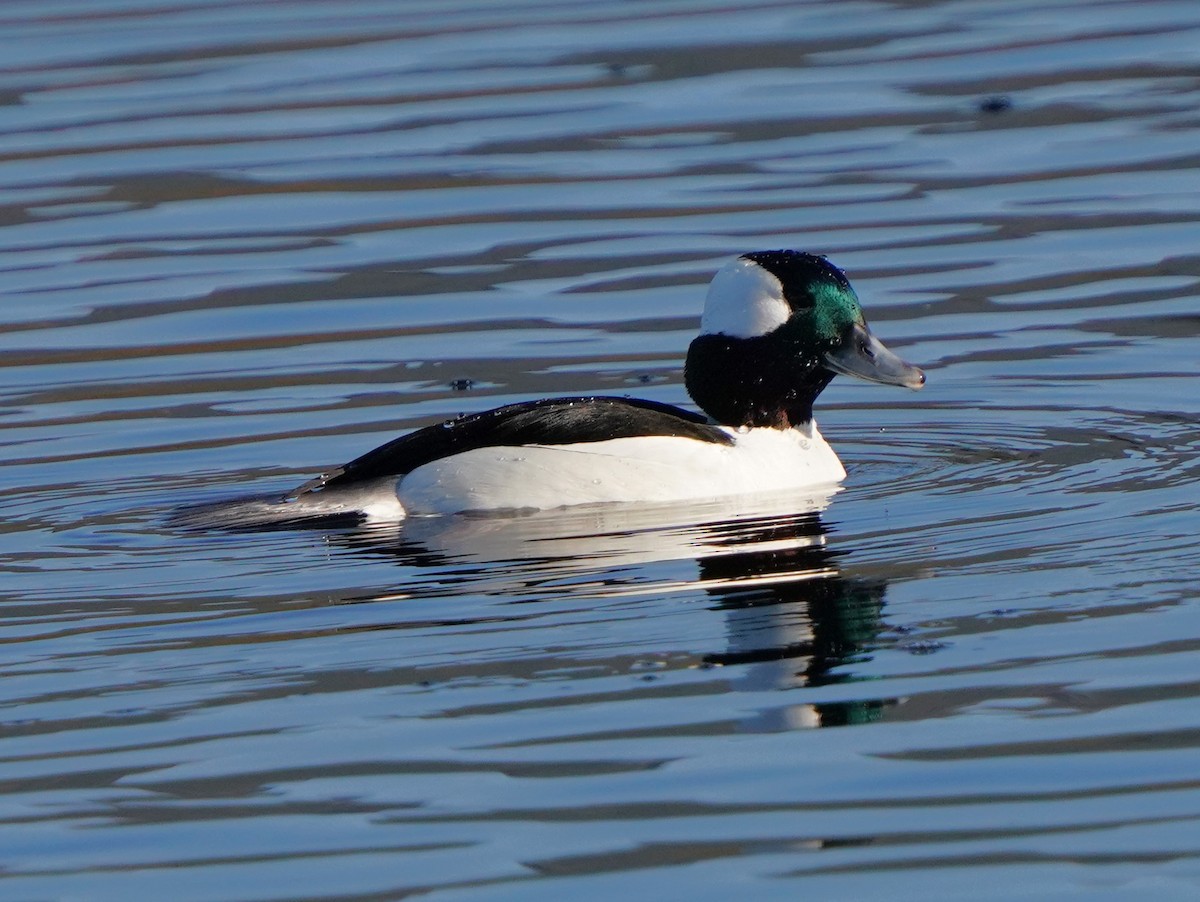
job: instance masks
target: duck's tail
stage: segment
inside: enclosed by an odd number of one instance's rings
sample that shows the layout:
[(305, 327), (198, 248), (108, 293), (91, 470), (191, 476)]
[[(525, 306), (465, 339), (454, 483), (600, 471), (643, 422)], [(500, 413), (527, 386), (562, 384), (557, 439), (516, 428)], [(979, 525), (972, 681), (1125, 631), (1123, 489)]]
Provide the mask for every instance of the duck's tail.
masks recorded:
[(175, 528), (202, 530), (253, 531), (277, 529), (334, 528), (352, 527), (367, 522), (399, 521), (404, 518), (404, 511), (395, 494), (395, 479), (377, 481), (342, 490), (298, 491), (286, 495), (270, 494), (247, 496), (181, 507), (173, 511), (168, 518), (168, 523)]

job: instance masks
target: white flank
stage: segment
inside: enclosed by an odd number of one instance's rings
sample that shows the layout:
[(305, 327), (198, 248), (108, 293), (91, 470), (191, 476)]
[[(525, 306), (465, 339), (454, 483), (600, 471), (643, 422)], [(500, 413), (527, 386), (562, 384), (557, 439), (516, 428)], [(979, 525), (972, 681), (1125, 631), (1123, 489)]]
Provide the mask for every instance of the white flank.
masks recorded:
[(701, 322), (701, 334), (723, 334), (731, 337), (748, 338), (766, 335), (787, 322), (791, 314), (790, 308), (783, 296), (782, 286), (778, 278), (755, 262), (741, 257), (719, 269), (710, 285)]
[(541, 509), (596, 503), (650, 503), (688, 501), (807, 488), (837, 483), (845, 477), (844, 467), (812, 423), (808, 428), (781, 430), (762, 428), (741, 432), (726, 428), (736, 441), (731, 447), (686, 438), (657, 436), (618, 439), (567, 446), (492, 447), (465, 452), (419, 467), (400, 481), (398, 492), (401, 505), (408, 514), (441, 514), (468, 511)]

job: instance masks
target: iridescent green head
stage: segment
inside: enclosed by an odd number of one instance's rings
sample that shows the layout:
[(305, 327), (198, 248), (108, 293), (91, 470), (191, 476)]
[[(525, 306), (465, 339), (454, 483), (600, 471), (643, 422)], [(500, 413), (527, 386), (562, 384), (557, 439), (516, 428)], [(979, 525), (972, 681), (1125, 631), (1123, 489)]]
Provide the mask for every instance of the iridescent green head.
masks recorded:
[(855, 326), (865, 326), (865, 318), (857, 295), (844, 273), (821, 256), (801, 252), (784, 250), (747, 253), (741, 259), (755, 265), (779, 281), (779, 293), (788, 306), (788, 324), (800, 335), (804, 335), (815, 344), (838, 343), (845, 331)]
[(811, 415), (811, 403), (835, 373), (841, 373), (876, 382), (918, 389), (925, 383), (924, 374), (892, 353), (870, 333), (858, 297), (843, 272), (821, 256), (790, 250), (749, 252), (723, 267), (712, 280), (701, 324), (701, 334), (690, 350), (685, 376), (692, 396), (715, 420), (732, 425), (790, 423)]

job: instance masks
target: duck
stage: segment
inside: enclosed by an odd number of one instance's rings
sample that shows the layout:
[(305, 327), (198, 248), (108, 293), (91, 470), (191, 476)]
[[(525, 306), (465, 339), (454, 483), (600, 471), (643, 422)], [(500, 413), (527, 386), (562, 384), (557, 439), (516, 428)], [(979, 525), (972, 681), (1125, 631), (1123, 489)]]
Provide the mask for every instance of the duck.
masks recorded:
[(244, 525), (307, 521), (396, 521), (417, 516), (542, 510), (590, 504), (672, 503), (837, 486), (847, 475), (841, 461), (817, 428), (812, 405), (836, 375), (916, 390), (925, 386), (925, 372), (894, 354), (871, 332), (856, 293), (844, 272), (823, 256), (791, 249), (745, 252), (718, 269), (709, 286), (697, 336), (687, 348), (683, 384), (699, 411), (650, 400), (612, 396), (558, 397), (524, 401), (447, 420), (398, 437), (279, 496), (250, 499), (239, 504), (211, 505), (193, 523), (222, 519)]

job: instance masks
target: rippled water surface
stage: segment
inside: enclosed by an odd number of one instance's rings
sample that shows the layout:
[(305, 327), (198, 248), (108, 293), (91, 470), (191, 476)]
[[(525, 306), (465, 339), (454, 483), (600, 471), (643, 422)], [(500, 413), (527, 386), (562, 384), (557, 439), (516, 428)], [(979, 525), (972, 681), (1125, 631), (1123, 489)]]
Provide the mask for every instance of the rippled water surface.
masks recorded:
[[(1162, 0), (825, 2), (217, 2), (39, 0), (0, 7), (7, 48), (0, 65), (0, 530), (0, 697), (0, 897), (15, 899), (571, 899), (1195, 898), (1200, 888), (1200, 391), (1200, 4)], [(686, 403), (681, 368), (709, 276), (734, 253), (777, 246), (824, 252), (851, 274), (878, 335), (930, 374), (920, 395), (839, 380), (822, 397), (817, 416), (851, 474), (834, 497), (415, 521), (394, 529), (216, 534), (176, 530), (164, 517), (174, 504), (286, 489), (397, 434), (450, 416), (541, 395), (607, 393)]]

